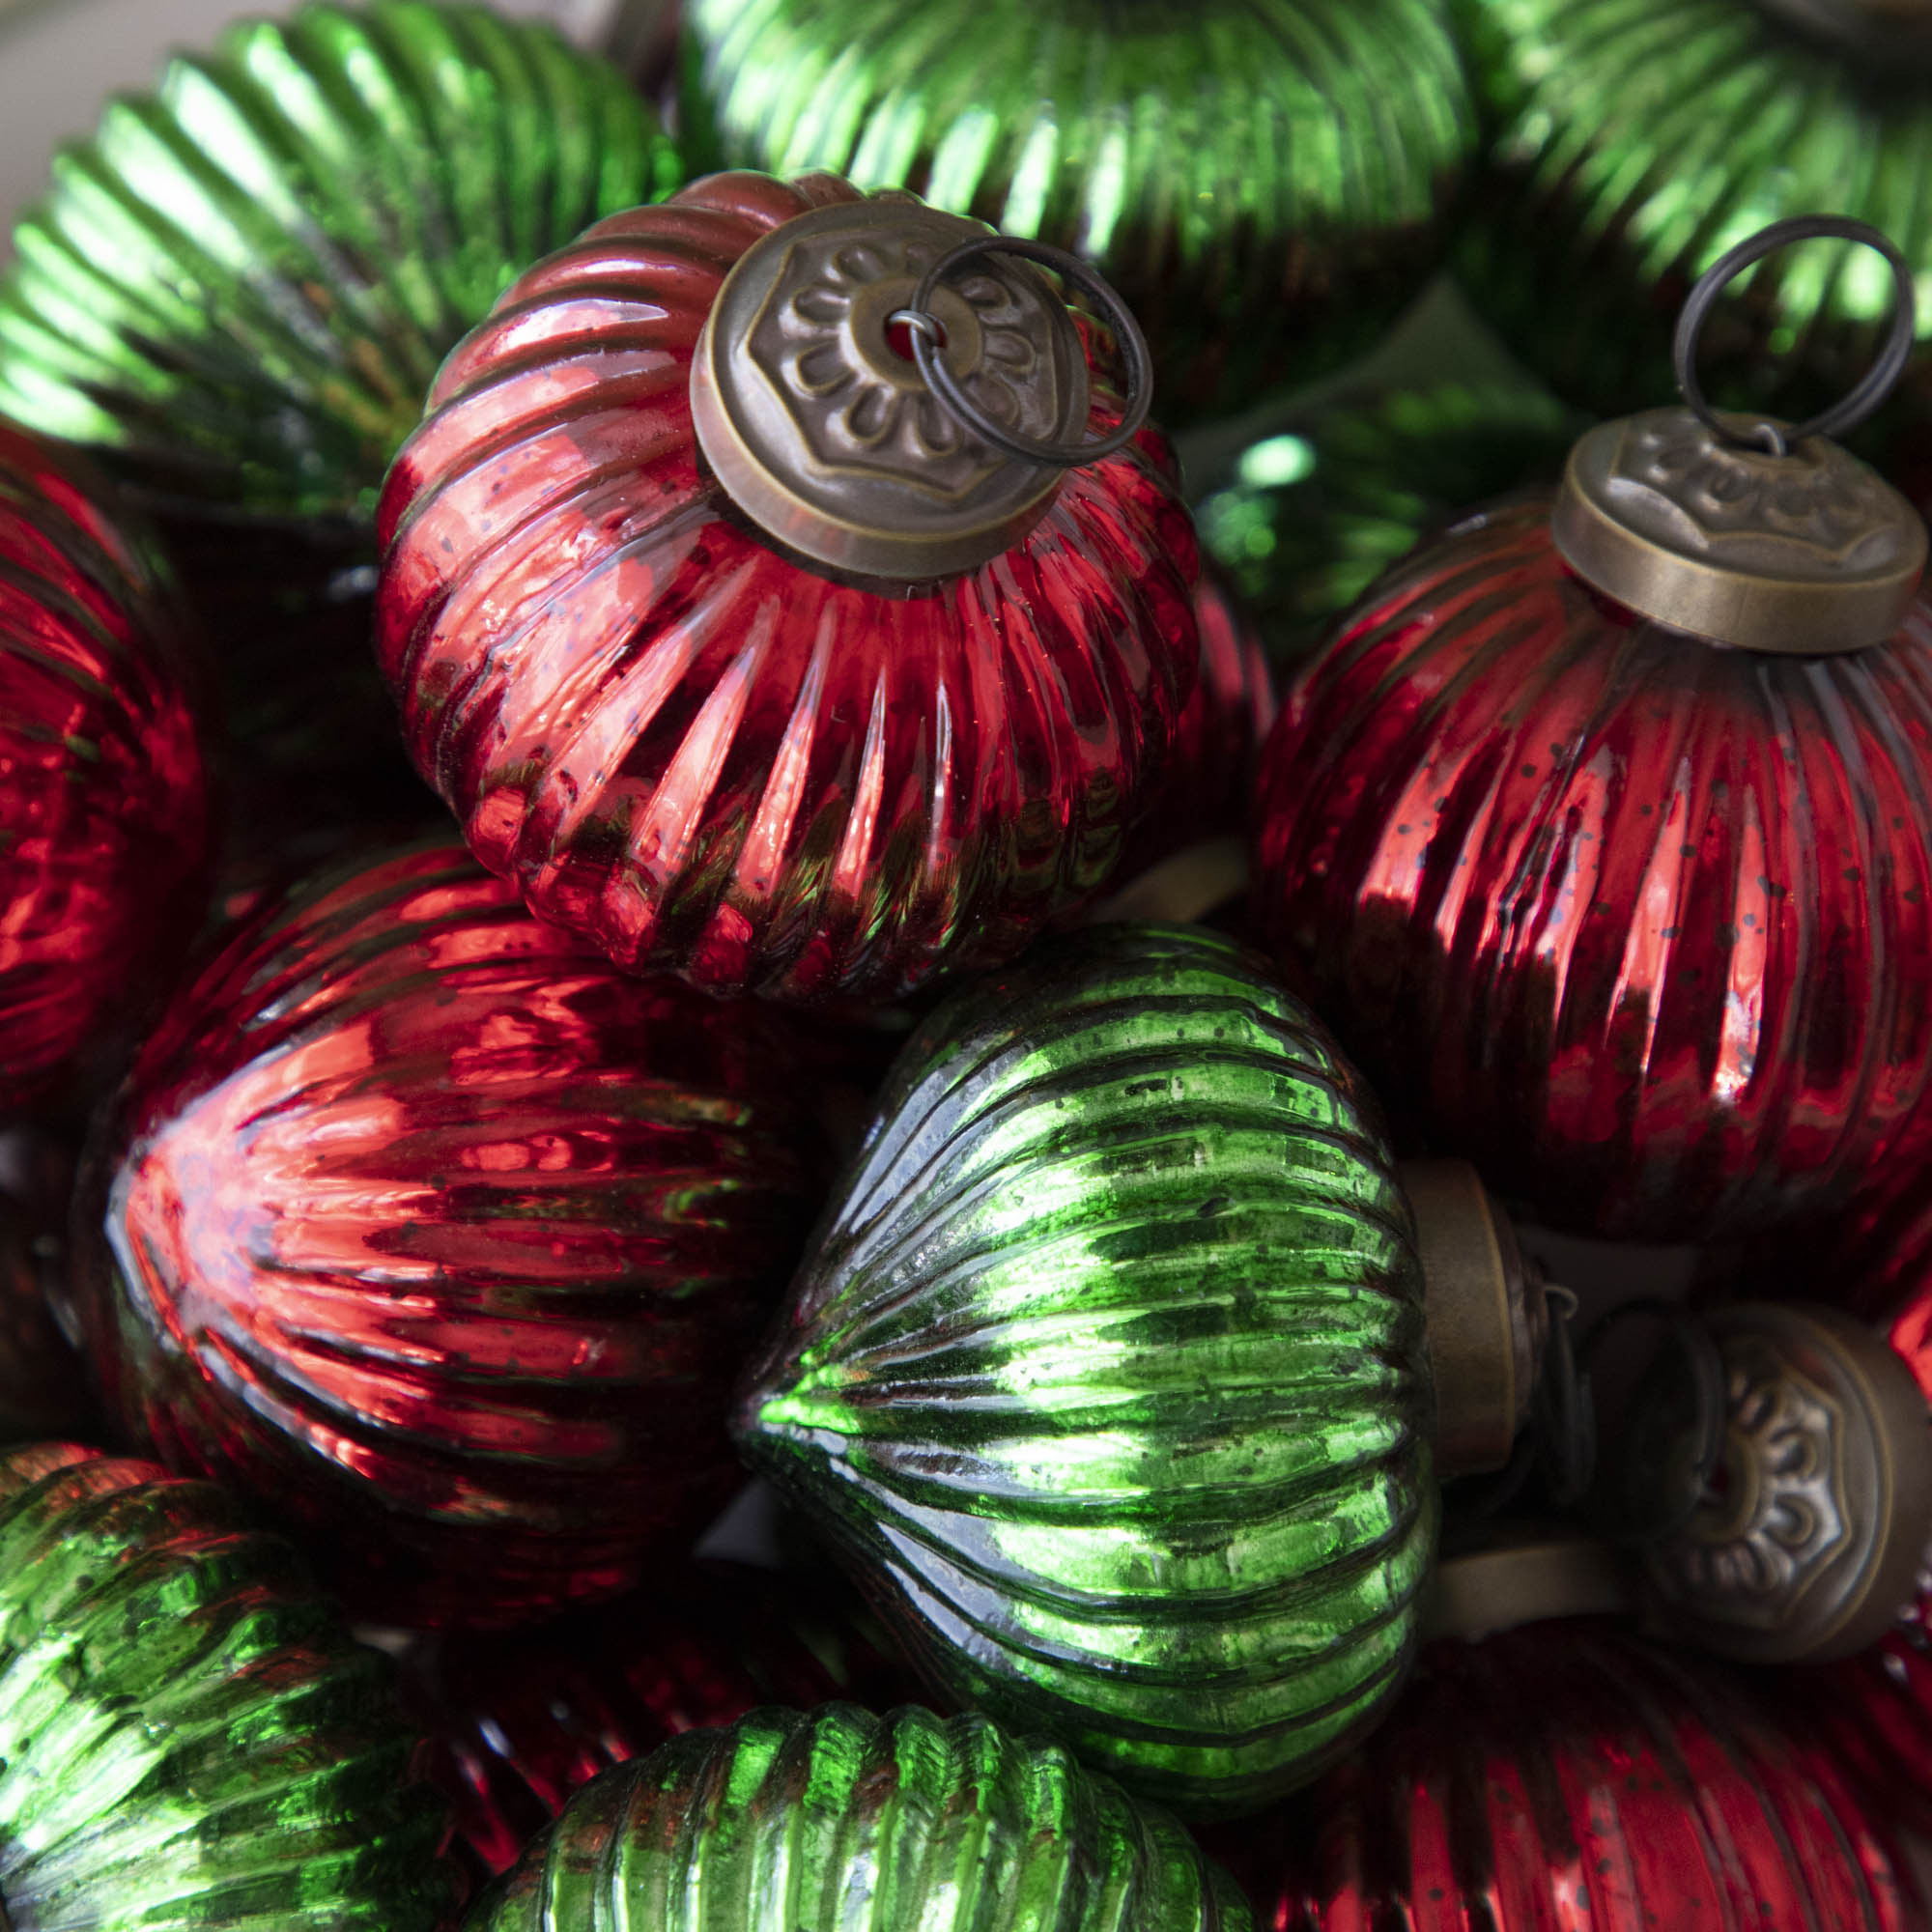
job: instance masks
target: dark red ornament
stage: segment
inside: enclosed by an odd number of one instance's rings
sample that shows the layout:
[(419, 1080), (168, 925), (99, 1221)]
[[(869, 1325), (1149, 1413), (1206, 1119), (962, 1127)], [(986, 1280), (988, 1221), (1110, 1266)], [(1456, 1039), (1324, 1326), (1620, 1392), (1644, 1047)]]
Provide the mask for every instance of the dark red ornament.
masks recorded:
[(711, 1565), (656, 1585), (647, 1598), (629, 1599), (511, 1637), (438, 1637), (418, 1642), (405, 1660), (405, 1691), (430, 1738), (429, 1775), (454, 1804), (459, 1840), (481, 1874), (502, 1872), (581, 1786), (611, 1767), (643, 1755), (687, 1730), (725, 1725), (758, 1705), (783, 1703), (808, 1708), (838, 1699), (882, 1711), (911, 1695), (910, 1680), (847, 1621), (801, 1592), (796, 1579), (745, 1565)]
[(113, 1406), (175, 1468), (212, 1475), (255, 1497), (307, 1543), (324, 1574), (379, 1622), (514, 1623), (632, 1587), (701, 1527), (738, 1481), (722, 1424), (733, 1373), (788, 1272), (813, 1200), (793, 1055), (780, 1014), (715, 1004), (668, 980), (630, 980), (529, 914), (452, 840), (336, 868), (256, 907), (178, 998), (136, 1065), (77, 1210), (74, 1304)]
[(1932, 1089), (1932, 1010), (1922, 992), (1932, 962), (1932, 611), (1918, 600), (1890, 641), (1837, 655), (1794, 656), (1725, 647), (1636, 614), (1581, 581), (1556, 552), (1547, 497), (1472, 520), (1386, 577), (1285, 696), (1259, 790), (1256, 910), (1277, 952), (1387, 1094), (1554, 1226), (1681, 1240), (1746, 1229), (1831, 1205), (1892, 1146)]
[[(810, 564), (759, 532), (700, 454), (691, 400), (695, 350), (729, 270), (759, 242), (798, 217), (869, 204), (840, 181), (729, 174), (600, 224), (521, 279), (442, 368), (427, 418), (398, 457), (382, 502), (378, 648), (417, 767), (451, 806), (482, 863), (517, 883), (532, 906), (634, 971), (668, 966), (712, 991), (750, 988), (789, 999), (903, 993), (945, 967), (1008, 958), (1057, 910), (1107, 879), (1167, 757), (1199, 655), (1189, 597), (1198, 563), (1192, 526), (1162, 466), (1136, 447), (1065, 473), (1031, 528), (979, 565), (911, 582)], [(826, 332), (826, 393), (846, 383), (858, 434), (883, 426), (892, 448), (962, 447), (933, 396), (841, 361), (840, 302), (885, 328), (881, 291), (911, 295), (902, 258), (859, 250), (829, 263), (825, 290), (801, 305)], [(1093, 436), (1122, 419), (1094, 330), (1082, 328)], [(1045, 358), (1016, 334), (1001, 353)]]
[(1279, 1932), (1460, 1932), (1480, 1926), (1487, 1932), (1733, 1932), (1741, 1926), (1904, 1932), (1927, 1922), (1909, 1874), (1826, 1745), (1779, 1719), (1774, 1702), (1710, 1661), (1669, 1652), (1590, 1621), (1538, 1623), (1474, 1643), (1451, 1639), (1431, 1648), (1395, 1716), (1363, 1749), (1309, 1793), (1306, 1834), (1275, 1818), (1257, 1827), (1242, 1854), (1264, 1923)]
[(127, 1025), (132, 1009), (160, 988), (172, 949), (191, 931), (206, 880), (211, 831), (203, 755), (193, 710), (189, 650), (174, 597), (146, 536), (99, 479), (49, 443), (0, 424), (0, 1117), (45, 1095), (80, 1057)]

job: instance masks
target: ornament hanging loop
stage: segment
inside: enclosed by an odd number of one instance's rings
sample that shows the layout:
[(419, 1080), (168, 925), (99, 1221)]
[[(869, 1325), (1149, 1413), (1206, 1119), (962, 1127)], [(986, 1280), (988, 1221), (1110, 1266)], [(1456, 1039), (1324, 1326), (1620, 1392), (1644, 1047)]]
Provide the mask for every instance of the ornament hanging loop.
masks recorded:
[[(1769, 225), (1724, 253), (1699, 277), (1680, 314), (1673, 339), (1673, 369), (1684, 403), (1716, 437), (1736, 446), (1763, 445), (1776, 457), (1784, 457), (1790, 444), (1813, 437), (1836, 438), (1865, 419), (1883, 403), (1901, 374), (1916, 343), (1916, 301), (1912, 269), (1897, 246), (1876, 227), (1853, 218), (1821, 214), (1794, 217)], [(1787, 245), (1813, 239), (1838, 239), (1868, 246), (1883, 256), (1892, 270), (1895, 298), (1889, 331), (1880, 356), (1861, 381), (1835, 405), (1792, 429), (1762, 420), (1747, 429), (1714, 412), (1701, 390), (1695, 368), (1697, 341), (1705, 320), (1729, 281), (1745, 269)]]
[[(1051, 468), (1071, 469), (1100, 461), (1123, 448), (1145, 424), (1152, 400), (1152, 360), (1146, 340), (1128, 305), (1104, 279), (1073, 254), (1042, 242), (995, 235), (970, 239), (947, 251), (927, 270), (908, 305), (888, 318), (908, 327), (915, 365), (927, 386), (958, 419), (983, 440), (1006, 455)], [(930, 302), (939, 286), (971, 263), (990, 254), (1007, 254), (1044, 266), (1094, 298), (1115, 336), (1126, 366), (1126, 407), (1120, 424), (1103, 438), (1076, 442), (1050, 441), (1017, 433), (995, 420), (969, 397), (939, 353), (942, 338), (938, 320), (930, 312)]]

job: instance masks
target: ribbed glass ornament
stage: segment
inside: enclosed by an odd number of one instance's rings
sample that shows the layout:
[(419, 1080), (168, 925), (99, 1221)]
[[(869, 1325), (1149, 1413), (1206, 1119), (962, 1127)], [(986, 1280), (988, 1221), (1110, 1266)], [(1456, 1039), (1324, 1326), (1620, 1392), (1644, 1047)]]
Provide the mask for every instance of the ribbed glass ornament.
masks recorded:
[(1285, 381), (1302, 382), (1360, 351), (1428, 278), (1439, 254), (1444, 213), (1475, 143), (1469, 88), (1438, 0), (688, 0), (685, 107), (696, 163), (759, 167), (782, 174), (826, 167), (869, 187), (906, 186), (936, 205), (1082, 253), (1132, 305), (1154, 350), (1161, 419), (1243, 409)]
[[(1568, 399), (1601, 416), (1657, 405), (1675, 393), (1669, 347), (1677, 314), (1696, 278), (1728, 249), (1776, 219), (1816, 213), (1854, 216), (1875, 225), (1899, 246), (1922, 282), (1932, 271), (1932, 205), (1920, 192), (1932, 130), (1932, 92), (1925, 73), (1892, 61), (1869, 60), (1792, 24), (1761, 0), (1459, 0), (1493, 139), (1489, 168), (1453, 252), (1458, 278), (1477, 308), (1525, 364)], [(1733, 280), (1702, 328), (1698, 364), (1708, 392), (1720, 407), (1766, 408), (1793, 419), (1847, 391), (1876, 356), (1892, 307), (1892, 275), (1882, 258), (1850, 242), (1816, 242), (1771, 256)], [(1919, 336), (1932, 335), (1932, 304), (1919, 302)]]
[(1247, 1808), (1312, 1774), (1375, 1721), (1406, 1666), (1435, 1532), (1430, 1395), (1413, 1230), (1369, 1094), (1316, 1021), (1246, 951), (1199, 929), (1110, 926), (1060, 938), (946, 1003), (913, 1036), (889, 1079), (866, 1145), (837, 1191), (781, 1325), (753, 1366), (737, 1423), (742, 1450), (834, 1538), (883, 1617), (936, 1684), (1015, 1728), (1043, 1731), (1144, 1792), (1204, 1813)]
[(222, 1492), (171, 1478), (153, 1465), (67, 1445), (40, 1445), (0, 1455), (0, 1917), (18, 1932), (437, 1932), (454, 1901), (454, 1874), (438, 1854), (448, 1824), (442, 1801), (413, 1775), (417, 1744), (404, 1722), (383, 1658), (354, 1642), (284, 1542), (253, 1531)]
[(1459, 382), (1347, 398), (1302, 416), (1249, 444), (1195, 509), (1204, 553), (1217, 564), (1249, 611), (1271, 662), (1280, 667), (1305, 656), (1378, 577), (1463, 513), (1520, 488), (1556, 481), (1576, 436), (1588, 424), (1535, 384)]
[(50, 194), (14, 230), (16, 260), (0, 282), (0, 412), (96, 448), (124, 474), (171, 496), (273, 512), (366, 514), (444, 355), (515, 275), (602, 215), (669, 192), (680, 177), (676, 156), (650, 111), (611, 66), (574, 49), (549, 25), (505, 19), (483, 7), (378, 0), (366, 8), (311, 3), (285, 20), (242, 21), (209, 55), (176, 55), (151, 94), (116, 98), (93, 136), (56, 155)]
[(1011, 1739), (980, 1715), (945, 1720), (912, 1707), (878, 1718), (837, 1703), (810, 1713), (757, 1710), (727, 1730), (693, 1732), (586, 1786), (520, 1863), (471, 1909), (465, 1932), (1249, 1932), (1250, 1915), (1233, 1884), (1164, 1812), (1142, 1806), (1054, 1747)]

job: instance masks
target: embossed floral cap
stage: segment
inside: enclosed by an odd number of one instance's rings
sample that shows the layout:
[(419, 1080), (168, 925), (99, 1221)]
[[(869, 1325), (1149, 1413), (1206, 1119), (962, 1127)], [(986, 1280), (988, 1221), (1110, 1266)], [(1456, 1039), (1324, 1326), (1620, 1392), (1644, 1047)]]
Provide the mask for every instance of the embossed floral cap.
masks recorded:
[[(1699, 280), (1680, 318), (1674, 348), (1683, 407), (1657, 409), (1596, 426), (1574, 445), (1552, 515), (1552, 536), (1566, 562), (1587, 582), (1633, 610), (1680, 630), (1738, 647), (1796, 655), (1828, 655), (1866, 648), (1893, 635), (1917, 592), (1927, 555), (1927, 529), (1910, 501), (1831, 438), (1863, 417), (1889, 391), (1913, 342), (1913, 282), (1898, 250), (1865, 223), (1810, 215), (1774, 224), (1728, 252)], [(1731, 276), (1786, 243), (1827, 235), (1864, 242), (1892, 262), (1898, 292), (1890, 336), (1878, 364), (1840, 404), (1804, 425), (1714, 412), (1702, 397), (1695, 375), (1696, 339), (1703, 316)]]
[[(977, 248), (971, 263), (934, 284), (917, 311), (914, 302), (930, 271), (961, 244), (988, 242), (985, 225), (930, 209), (909, 194), (890, 193), (812, 211), (778, 228), (739, 259), (706, 320), (692, 367), (691, 395), (696, 430), (706, 460), (740, 509), (764, 530), (806, 557), (862, 575), (916, 582), (972, 569), (1010, 547), (1040, 519), (1058, 488), (1064, 469), (1017, 453), (1007, 440), (1076, 445), (1088, 422), (1090, 394), (1083, 342), (1063, 299), (1043, 276), (1010, 254)], [(922, 371), (915, 327), (925, 335), (967, 411), (945, 398)]]

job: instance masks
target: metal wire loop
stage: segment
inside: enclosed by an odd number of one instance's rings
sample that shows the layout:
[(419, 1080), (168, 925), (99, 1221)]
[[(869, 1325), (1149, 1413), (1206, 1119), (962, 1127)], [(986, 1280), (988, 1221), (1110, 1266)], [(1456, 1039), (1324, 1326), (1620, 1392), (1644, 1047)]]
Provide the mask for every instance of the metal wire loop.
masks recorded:
[[(1152, 363), (1146, 340), (1129, 307), (1105, 280), (1074, 255), (1042, 242), (995, 235), (973, 238), (951, 249), (929, 268), (907, 307), (895, 311), (890, 320), (904, 323), (911, 331), (913, 358), (923, 380), (944, 404), (983, 440), (1008, 455), (1048, 467), (1069, 469), (1096, 462), (1125, 447), (1145, 423), (1152, 401)], [(1120, 424), (1105, 437), (1074, 443), (1056, 442), (1025, 436), (994, 420), (967, 395), (939, 354), (941, 327), (928, 308), (937, 288), (965, 265), (997, 252), (1043, 265), (1094, 297), (1115, 335), (1126, 366), (1126, 410)]]
[[(1764, 444), (1776, 456), (1784, 456), (1789, 444), (1815, 436), (1838, 437), (1866, 418), (1881, 405), (1902, 373), (1916, 341), (1916, 299), (1911, 267), (1895, 244), (1877, 228), (1853, 218), (1822, 214), (1794, 217), (1771, 224), (1726, 252), (1700, 276), (1680, 313), (1673, 339), (1673, 367), (1683, 401), (1713, 434), (1735, 445)], [(1789, 431), (1765, 420), (1746, 428), (1719, 416), (1711, 408), (1698, 383), (1695, 367), (1696, 343), (1704, 323), (1727, 283), (1742, 270), (1784, 246), (1812, 239), (1837, 239), (1861, 243), (1880, 253), (1891, 268), (1896, 293), (1889, 332), (1879, 357), (1861, 381), (1835, 405)]]

